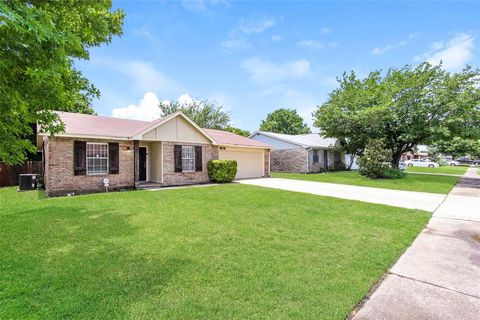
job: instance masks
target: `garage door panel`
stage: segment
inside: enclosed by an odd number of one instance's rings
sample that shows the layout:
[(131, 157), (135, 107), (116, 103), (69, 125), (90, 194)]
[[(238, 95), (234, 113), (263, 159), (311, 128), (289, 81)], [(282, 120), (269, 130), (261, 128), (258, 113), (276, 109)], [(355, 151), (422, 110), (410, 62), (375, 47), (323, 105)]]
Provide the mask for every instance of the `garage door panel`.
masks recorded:
[(219, 155), (219, 159), (224, 160), (237, 160), (237, 171), (236, 178), (249, 178), (262, 177), (263, 175), (264, 155), (263, 151), (242, 151), (220, 150)]

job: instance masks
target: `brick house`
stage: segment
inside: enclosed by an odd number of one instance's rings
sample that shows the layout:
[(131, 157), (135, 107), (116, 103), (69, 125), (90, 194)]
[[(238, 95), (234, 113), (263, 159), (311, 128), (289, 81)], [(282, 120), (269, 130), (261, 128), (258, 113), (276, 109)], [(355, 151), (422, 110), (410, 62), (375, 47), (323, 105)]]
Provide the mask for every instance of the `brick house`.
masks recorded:
[(413, 150), (402, 154), (401, 160), (404, 161), (416, 159), (428, 159), (430, 154), (429, 149), (429, 147), (425, 145), (419, 145)]
[(310, 173), (321, 172), (341, 169), (345, 161), (345, 154), (338, 151), (339, 143), (336, 139), (326, 138), (317, 133), (310, 134), (292, 135), (260, 131), (256, 131), (249, 137), (253, 140), (271, 145), (273, 148), (270, 154), (271, 170), (279, 172), (289, 172)]
[(193, 184), (209, 182), (207, 167), (208, 160), (217, 159), (237, 159), (238, 167), (236, 178), (250, 178), (270, 176), (270, 146), (260, 142), (225, 131), (208, 129), (202, 129), (186, 116), (180, 112), (150, 122), (65, 112), (58, 112), (59, 116), (65, 126), (64, 132), (53, 136), (39, 130), (37, 142), (43, 153), (43, 175), (46, 192), (49, 196), (62, 195), (73, 192), (80, 193), (105, 191), (104, 178), (109, 179), (109, 189), (134, 188), (148, 182), (164, 186)]

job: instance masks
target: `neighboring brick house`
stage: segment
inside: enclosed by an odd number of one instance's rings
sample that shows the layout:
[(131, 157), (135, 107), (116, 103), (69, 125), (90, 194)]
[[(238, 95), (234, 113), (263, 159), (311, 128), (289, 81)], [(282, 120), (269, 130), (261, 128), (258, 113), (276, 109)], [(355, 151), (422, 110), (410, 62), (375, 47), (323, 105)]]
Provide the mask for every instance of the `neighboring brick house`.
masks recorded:
[(294, 172), (305, 173), (322, 172), (330, 170), (337, 170), (341, 168), (345, 162), (345, 155), (338, 151), (338, 142), (336, 139), (326, 138), (318, 134), (309, 134), (293, 135), (273, 133), (269, 132), (257, 131), (252, 134), (250, 138), (257, 141), (271, 145), (273, 148), (270, 154), (271, 170), (279, 172)]
[(228, 159), (237, 160), (238, 166), (236, 178), (250, 178), (270, 176), (270, 145), (225, 131), (200, 128), (186, 116), (180, 112), (150, 122), (65, 112), (58, 112), (60, 118), (65, 125), (65, 132), (52, 136), (39, 130), (38, 143), (43, 152), (43, 177), (47, 195), (63, 195), (69, 193), (80, 193), (105, 191), (104, 179), (109, 178), (109, 189), (134, 188), (145, 182), (154, 183), (164, 186), (192, 184), (209, 182), (207, 162), (214, 159)]
[(402, 154), (401, 160), (404, 161), (416, 159), (428, 159), (430, 154), (429, 149), (429, 147), (425, 145), (419, 145), (413, 150)]

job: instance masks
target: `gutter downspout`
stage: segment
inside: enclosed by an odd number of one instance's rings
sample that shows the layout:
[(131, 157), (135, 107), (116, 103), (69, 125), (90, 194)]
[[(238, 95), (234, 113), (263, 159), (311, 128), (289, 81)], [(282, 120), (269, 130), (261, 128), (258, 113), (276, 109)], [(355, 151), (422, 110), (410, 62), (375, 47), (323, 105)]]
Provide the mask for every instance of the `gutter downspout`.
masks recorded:
[(306, 173), (309, 173), (309, 152), (313, 149), (311, 148), (307, 148), (306, 159)]

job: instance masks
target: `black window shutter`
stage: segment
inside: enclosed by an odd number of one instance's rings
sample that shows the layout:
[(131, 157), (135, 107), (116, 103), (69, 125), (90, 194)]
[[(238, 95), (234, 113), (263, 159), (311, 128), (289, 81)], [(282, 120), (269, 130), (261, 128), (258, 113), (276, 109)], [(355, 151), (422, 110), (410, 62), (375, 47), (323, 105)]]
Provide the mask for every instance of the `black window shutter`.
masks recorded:
[(202, 146), (195, 146), (195, 171), (202, 171)]
[(174, 148), (174, 171), (177, 172), (182, 172), (182, 146), (180, 145), (175, 145)]
[(86, 175), (86, 142), (84, 141), (74, 141), (74, 175)]
[(109, 151), (108, 149), (109, 163), (109, 173), (112, 174), (118, 174), (119, 172), (119, 144), (117, 143), (109, 143), (108, 145)]

